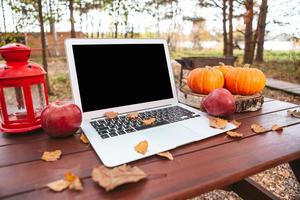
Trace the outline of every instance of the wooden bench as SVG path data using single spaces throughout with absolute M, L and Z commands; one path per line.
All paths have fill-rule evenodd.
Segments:
M 182 84 L 183 74 L 183 70 L 190 70 L 194 69 L 198 67 L 213 66 L 219 65 L 220 61 L 221 62 L 227 65 L 234 65 L 234 63 L 237 57 L 229 56 L 225 57 L 185 57 L 175 60 L 181 64 L 181 67 L 179 79 L 179 83 L 180 87 Z

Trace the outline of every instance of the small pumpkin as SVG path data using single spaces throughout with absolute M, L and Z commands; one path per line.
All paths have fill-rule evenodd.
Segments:
M 224 86 L 224 77 L 222 73 L 218 70 L 214 68 L 207 66 L 204 68 L 197 68 L 192 70 L 189 74 L 187 80 L 187 84 L 192 91 L 198 93 L 203 94 L 207 94 L 214 90 L 214 89 L 221 88 Z
M 225 79 L 225 88 L 229 90 L 232 94 L 248 95 L 252 95 L 254 94 L 262 91 L 266 83 L 266 78 L 263 72 L 260 70 L 256 68 L 252 68 L 248 67 L 251 65 L 247 64 L 243 67 L 236 67 L 231 70 L 226 74 Z
M 214 68 L 215 68 L 222 72 L 224 76 L 225 77 L 229 70 L 233 69 L 233 66 L 229 65 L 225 65 L 224 63 L 220 62 L 218 66 L 214 66 Z

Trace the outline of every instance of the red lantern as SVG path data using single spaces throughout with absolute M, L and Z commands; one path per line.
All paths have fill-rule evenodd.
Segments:
M 9 133 L 18 133 L 30 131 L 37 129 L 41 127 L 41 112 L 48 103 L 47 91 L 45 77 L 45 72 L 42 67 L 37 64 L 28 61 L 31 51 L 29 47 L 21 44 L 9 44 L 0 48 L 0 53 L 6 63 L 0 65 L 0 113 L 1 119 L 0 130 Z

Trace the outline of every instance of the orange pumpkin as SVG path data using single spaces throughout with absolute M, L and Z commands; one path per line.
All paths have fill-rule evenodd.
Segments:
M 229 65 L 225 65 L 225 64 L 221 62 L 220 61 L 219 66 L 215 66 L 213 67 L 219 70 L 223 73 L 224 77 L 226 76 L 227 72 L 233 68 L 233 66 Z
M 225 88 L 226 88 L 233 94 L 247 95 L 251 95 L 262 91 L 266 83 L 266 79 L 264 73 L 258 69 L 254 68 L 249 68 L 249 65 L 245 65 L 244 67 L 236 67 L 231 70 L 226 74 L 225 79 Z
M 217 69 L 206 66 L 205 68 L 198 68 L 194 69 L 190 72 L 188 77 L 187 80 L 187 84 L 192 91 L 197 93 L 206 94 L 207 94 L 214 90 L 214 89 L 221 88 L 224 86 L 224 78 L 222 73 L 218 70 Z

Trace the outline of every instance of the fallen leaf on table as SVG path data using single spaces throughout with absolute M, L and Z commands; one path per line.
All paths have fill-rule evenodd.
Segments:
M 236 132 L 232 131 L 230 131 L 226 132 L 227 135 L 233 138 L 242 138 L 243 136 L 243 134 L 241 133 Z
M 128 165 L 124 164 L 124 165 L 110 169 L 103 166 L 96 167 L 92 170 L 92 174 L 91 174 L 93 181 L 97 182 L 97 183 L 107 191 L 113 190 L 115 188 L 126 183 L 138 182 L 139 180 L 143 179 L 148 176 L 142 170 L 137 167 L 132 167 Z
M 74 181 L 71 182 L 69 186 L 69 189 L 79 191 L 83 191 L 83 189 L 84 189 L 81 181 L 79 177 L 77 175 L 75 179 L 74 180 Z
M 76 178 L 76 177 L 73 173 L 69 171 L 70 172 L 66 172 L 64 175 L 64 180 L 68 181 L 69 182 L 73 182 Z
M 162 157 L 168 158 L 170 160 L 174 160 L 174 159 L 171 153 L 167 151 L 168 152 L 163 152 L 156 154 Z
M 147 151 L 148 147 L 148 142 L 145 140 L 140 142 L 135 146 L 135 151 L 144 155 Z
M 47 161 L 54 161 L 58 160 L 61 156 L 62 152 L 61 150 L 54 150 L 56 151 L 47 152 L 47 151 L 43 153 L 42 157 L 41 158 L 42 160 Z
M 48 184 L 47 183 L 47 187 L 48 187 L 52 190 L 58 192 L 62 191 L 67 188 L 70 184 L 71 183 L 63 179 L 62 179 L 60 180 L 59 180 L 52 182 Z
M 150 119 L 142 120 L 142 121 L 144 125 L 149 125 L 153 124 L 156 120 L 155 118 L 148 118 Z
M 288 115 L 290 115 L 297 118 L 300 118 L 300 111 L 295 110 L 291 111 L 293 110 L 289 110 L 287 111 Z
M 279 132 L 283 131 L 283 127 L 276 124 L 272 125 L 272 130 L 278 132 Z
M 268 131 L 267 129 L 262 126 L 258 124 L 252 124 L 251 127 L 252 131 L 259 134 L 260 133 L 264 133 Z
M 118 115 L 118 113 L 113 111 L 109 111 L 111 112 L 107 112 L 103 115 L 106 115 L 104 116 L 110 119 L 113 119 L 117 117 Z
M 89 144 L 89 140 L 88 139 L 84 133 L 81 133 L 80 138 L 81 142 L 85 144 Z
M 224 129 L 227 125 L 228 121 L 220 118 L 210 117 L 209 119 L 209 123 L 210 127 L 216 128 L 219 129 Z
M 126 116 L 130 119 L 136 119 L 138 117 L 139 113 L 137 112 L 132 112 L 130 113 Z
M 242 123 L 236 120 L 232 120 L 231 123 L 233 124 L 238 128 L 241 124 Z

